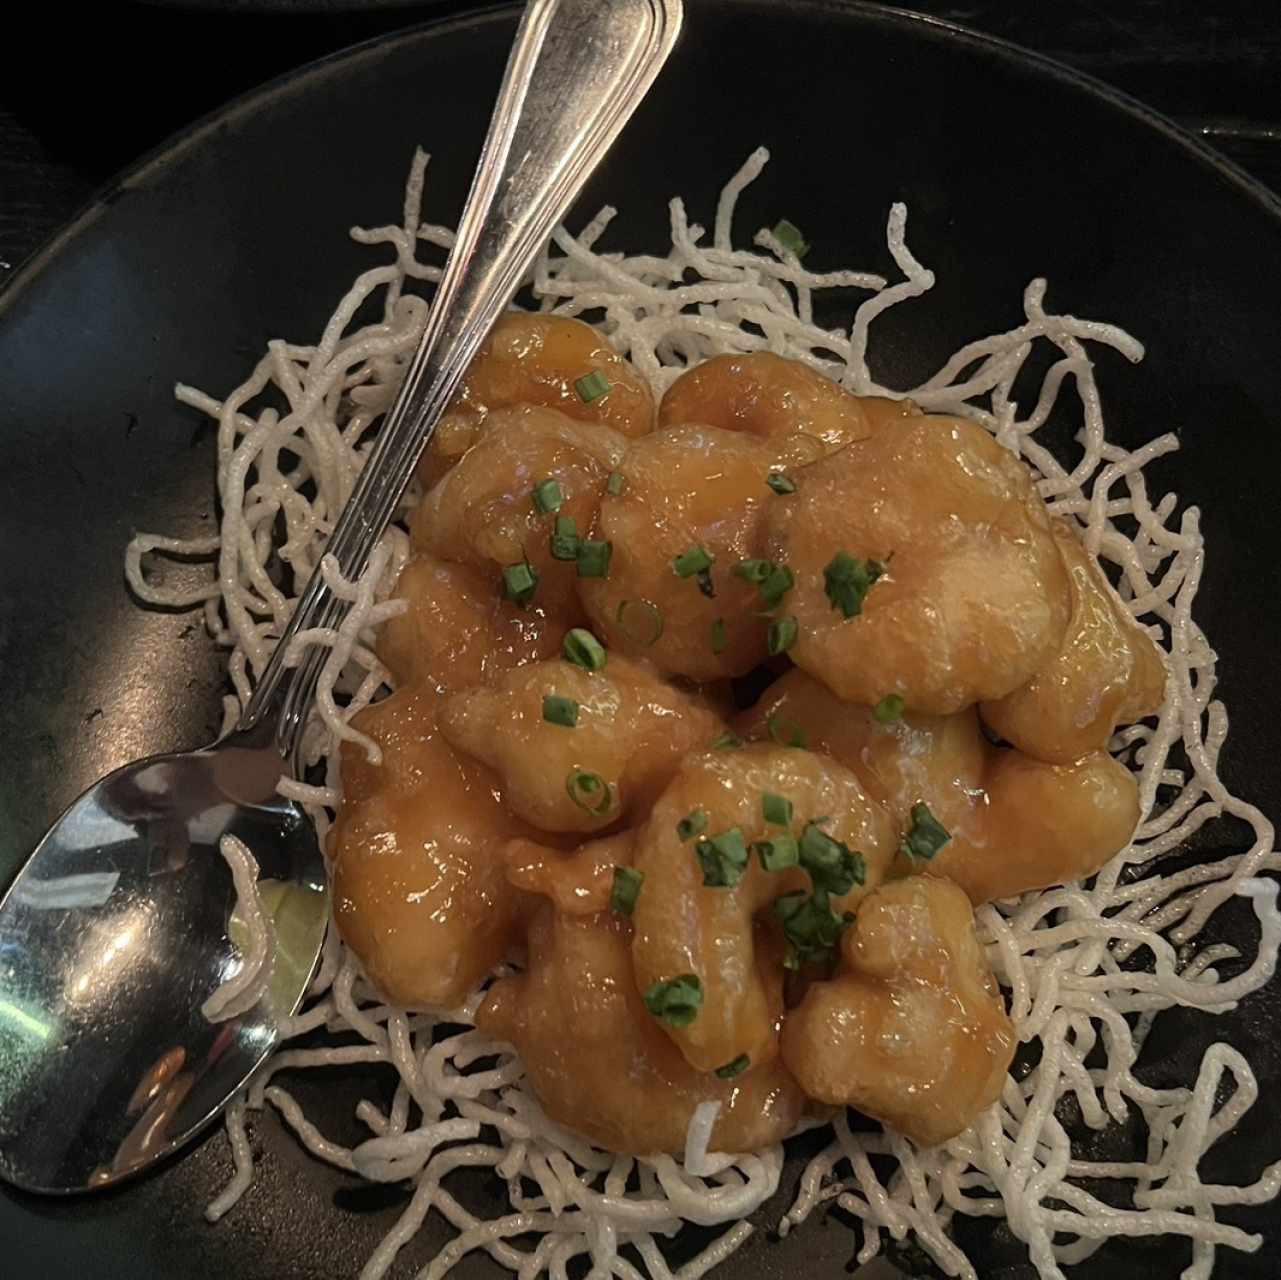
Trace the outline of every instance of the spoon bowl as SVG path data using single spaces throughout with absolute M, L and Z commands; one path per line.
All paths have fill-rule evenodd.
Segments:
M 299 807 L 275 793 L 285 767 L 274 741 L 261 735 L 235 735 L 207 751 L 150 757 L 112 772 L 79 797 L 46 835 L 0 904 L 0 1176 L 27 1190 L 62 1194 L 116 1183 L 182 1145 L 211 1120 L 278 1041 L 277 1023 L 299 1005 L 321 946 L 328 916 L 324 863 L 312 826 Z M 207 997 L 236 972 L 241 960 L 227 929 L 236 898 L 230 867 L 218 852 L 222 834 L 238 835 L 255 853 L 260 867 L 260 895 L 275 920 L 277 942 L 271 987 L 249 1012 L 212 1024 L 200 1011 Z

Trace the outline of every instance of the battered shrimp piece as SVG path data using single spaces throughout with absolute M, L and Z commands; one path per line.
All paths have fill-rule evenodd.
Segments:
M 911 827 L 911 806 L 923 801 L 952 837 L 928 863 L 901 855 L 897 870 L 946 877 L 960 885 L 975 904 L 1090 876 L 1130 841 L 1140 813 L 1135 775 L 1105 752 L 1093 752 L 1070 765 L 1054 765 L 1033 759 L 1016 750 L 994 747 L 983 737 L 974 708 L 946 717 L 907 712 L 891 723 L 880 723 L 869 709 L 841 703 L 823 686 L 803 672 L 793 671 L 771 686 L 759 704 L 740 718 L 737 727 L 747 737 L 765 737 L 771 719 L 780 734 L 802 734 L 812 749 L 826 753 L 853 771 L 873 797 L 886 807 L 901 832 Z
M 703 1102 L 721 1102 L 710 1143 L 711 1150 L 750 1151 L 781 1140 L 794 1127 L 802 1112 L 803 1096 L 777 1058 L 725 1080 L 693 1070 L 647 1012 L 633 980 L 627 920 L 607 914 L 575 916 L 545 905 L 535 915 L 528 933 L 529 956 L 526 972 L 497 982 L 477 1014 L 477 1027 L 516 1046 L 541 1106 L 551 1118 L 607 1150 L 638 1155 L 680 1152 L 695 1108 Z
M 982 699 L 997 699 L 1026 683 L 1058 651 L 1071 606 L 1066 571 L 1050 530 L 1049 517 L 1024 465 L 999 446 L 985 430 L 958 418 L 923 416 L 888 423 L 874 435 L 808 467 L 798 478 L 798 492 L 768 506 L 766 556 L 789 564 L 797 583 L 785 604 L 800 626 L 791 657 L 845 700 L 869 705 L 897 692 L 915 710 L 948 714 Z M 884 571 L 868 589 L 863 574 L 869 561 Z
M 526 609 L 502 598 L 492 580 L 475 567 L 445 562 L 421 552 L 405 563 L 392 594 L 409 602 L 406 612 L 385 622 L 378 632 L 376 652 L 391 672 L 398 687 L 428 678 L 443 690 L 472 685 L 517 665 L 547 657 L 559 650 L 566 620 L 535 600 Z
M 574 916 L 594 915 L 609 909 L 616 867 L 629 867 L 633 864 L 636 830 L 630 829 L 584 843 L 570 854 L 527 839 L 512 840 L 503 849 L 507 878 L 518 889 L 549 898 L 559 912 Z
M 1163 700 L 1166 673 L 1156 645 L 1122 605 L 1068 523 L 1057 519 L 1051 526 L 1069 573 L 1072 610 L 1067 630 L 1058 652 L 1021 688 L 999 700 L 982 704 L 981 716 L 1000 735 L 1028 754 L 1047 761 L 1066 764 L 1105 746 L 1117 727 L 1156 712 Z
M 853 926 L 843 935 L 837 976 L 812 986 L 797 1009 L 788 1014 L 782 1037 L 783 1060 L 809 1096 L 829 1104 L 850 1105 L 926 1146 L 941 1143 L 964 1131 L 999 1096 L 1017 1039 L 974 934 L 972 909 L 962 890 L 944 880 L 915 877 L 885 884 L 865 901 Z
M 713 357 L 685 372 L 670 386 L 659 405 L 659 429 L 675 424 L 694 423 L 747 432 L 769 439 L 779 451 L 779 459 L 792 466 L 804 465 L 856 441 L 865 440 L 888 421 L 920 413 L 911 401 L 877 397 L 857 397 L 806 364 L 767 352 Z
M 654 427 L 654 403 L 649 387 L 632 366 L 591 326 L 577 319 L 511 310 L 500 318 L 469 367 L 460 390 L 440 422 L 419 470 L 425 488 L 431 488 L 477 439 L 491 414 L 498 410 L 524 404 L 552 408 L 577 421 L 601 424 L 629 438 L 645 434 Z M 586 400 L 575 384 L 594 373 L 601 375 L 607 388 L 603 393 Z
M 367 975 L 390 1001 L 412 1007 L 453 1005 L 465 997 L 519 937 L 521 894 L 508 882 L 499 850 L 509 840 L 529 831 L 503 807 L 494 776 L 481 765 L 455 752 L 434 727 L 440 694 L 428 685 L 401 690 L 361 712 L 352 723 L 382 747 L 382 765 L 370 765 L 361 746 L 343 743 L 342 762 L 345 796 L 329 841 L 334 916 L 343 938 L 356 953 Z
M 625 438 L 606 427 L 576 422 L 554 410 L 523 405 L 492 412 L 477 442 L 429 494 L 413 515 L 411 537 L 415 546 L 448 561 L 472 565 L 490 575 L 497 591 L 502 585 L 502 568 L 527 563 L 539 577 L 531 602 L 571 619 L 578 609 L 575 594 L 576 564 L 553 556 L 551 540 L 558 518 L 572 520 L 578 534 L 585 535 L 593 522 L 609 476 L 625 455 Z M 556 482 L 555 510 L 540 510 L 535 501 L 535 488 L 546 481 Z
M 545 831 L 594 832 L 626 816 L 646 812 L 689 750 L 711 743 L 724 727 L 718 716 L 695 697 L 669 685 L 644 666 L 612 653 L 604 670 L 591 672 L 564 660 L 545 661 L 513 669 L 492 684 L 459 691 L 445 700 L 440 717 L 441 730 L 454 747 L 498 771 L 510 811 Z
M 647 658 L 663 670 L 705 681 L 745 673 L 766 656 L 767 621 L 758 615 L 762 606 L 756 586 L 731 572 L 738 562 L 760 557 L 761 526 L 766 505 L 781 501 L 766 484 L 778 454 L 770 444 L 746 433 L 699 426 L 678 426 L 646 436 L 632 445 L 620 470 L 624 478 L 622 492 L 604 497 L 600 507 L 597 536 L 613 543 L 609 578 L 580 580 L 580 596 L 595 627 L 610 645 Z M 709 598 L 697 575 L 679 576 L 673 564 L 678 557 L 701 550 L 711 555 Z
M 763 817 L 763 797 L 769 792 L 791 802 L 793 815 L 789 828 L 798 838 L 811 820 L 827 819 L 821 830 L 863 856 L 866 880 L 830 902 L 837 915 L 850 910 L 879 883 L 892 861 L 897 840 L 888 816 L 846 767 L 809 751 L 765 743 L 689 756 L 635 839 L 634 866 L 645 878 L 633 912 L 635 979 L 640 991 L 689 973 L 699 977 L 703 999 L 696 1017 L 686 1026 L 663 1025 L 690 1065 L 700 1071 L 711 1071 L 746 1055 L 752 1064 L 765 1064 L 775 1055 L 781 1007 L 759 972 L 755 917 L 785 893 L 810 888 L 809 874 L 797 868 L 766 872 L 757 857 L 750 855 L 740 880 L 730 888 L 706 885 L 695 838 L 682 839 L 677 825 L 692 815 L 704 814 L 706 839 L 737 829 L 748 847 L 785 829 Z

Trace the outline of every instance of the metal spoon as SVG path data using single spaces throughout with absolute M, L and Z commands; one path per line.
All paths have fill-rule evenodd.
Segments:
M 26 1189 L 57 1194 L 113 1184 L 172 1152 L 216 1116 L 277 1043 L 277 1021 L 299 1006 L 315 964 L 328 916 L 324 866 L 314 833 L 300 808 L 275 793 L 280 778 L 291 774 L 323 658 L 315 652 L 294 670 L 283 657 L 292 637 L 306 627 L 335 625 L 345 607 L 314 574 L 234 731 L 205 751 L 148 758 L 114 771 L 75 801 L 40 843 L 0 904 L 0 1177 Z M 487 332 L 511 298 L 539 249 L 651 85 L 675 42 L 681 19 L 681 0 L 531 0 L 524 13 L 459 230 L 424 333 L 398 398 L 327 546 L 346 577 L 358 575 L 385 530 L 434 426 Z M 240 965 L 229 924 L 235 894 L 218 842 L 228 832 L 245 839 L 273 890 L 278 946 L 272 988 L 248 1014 L 213 1025 L 199 1011 L 204 1000 Z

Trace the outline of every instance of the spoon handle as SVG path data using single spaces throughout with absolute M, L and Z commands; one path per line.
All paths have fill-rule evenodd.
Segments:
M 681 0 L 529 0 L 521 21 L 467 203 L 423 335 L 398 395 L 326 547 L 348 579 L 358 576 L 387 526 L 437 423 L 489 329 L 509 303 L 537 253 L 648 90 L 675 43 L 681 23 Z M 325 654 L 311 649 L 290 681 L 283 658 L 293 637 L 306 627 L 336 626 L 347 606 L 326 588 L 318 568 L 308 583 L 237 727 L 247 731 L 262 722 L 284 692 L 276 740 L 283 754 L 291 760 L 301 735 Z

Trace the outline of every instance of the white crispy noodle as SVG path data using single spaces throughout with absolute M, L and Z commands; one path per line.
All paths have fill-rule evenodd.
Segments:
M 1022 1041 L 1039 1046 L 1039 1059 L 966 1134 L 926 1150 L 892 1133 L 853 1131 L 841 1117 L 778 1228 L 785 1235 L 830 1201 L 860 1221 L 860 1260 L 910 1233 L 950 1276 L 978 1275 L 947 1231 L 954 1213 L 1005 1217 L 1046 1280 L 1116 1236 L 1167 1234 L 1191 1242 L 1185 1280 L 1208 1280 L 1218 1248 L 1256 1251 L 1261 1238 L 1215 1218 L 1218 1206 L 1257 1203 L 1278 1194 L 1281 1166 L 1240 1171 L 1241 1185 L 1211 1185 L 1199 1173 L 1204 1153 L 1254 1105 L 1256 1078 L 1238 1051 L 1216 1043 L 1183 1086 L 1153 1089 L 1136 1077 L 1135 1064 L 1157 1012 L 1182 1004 L 1214 1014 L 1233 1007 L 1271 978 L 1281 937 L 1272 824 L 1217 777 L 1228 717 L 1214 695 L 1216 658 L 1191 608 L 1205 563 L 1197 509 L 1148 495 L 1143 466 L 1177 444 L 1170 434 L 1131 452 L 1108 440 L 1089 347 L 1102 344 L 1137 362 L 1143 347 L 1116 327 L 1047 310 L 1045 281 L 1029 284 L 1018 324 L 968 344 L 918 387 L 885 388 L 868 367 L 875 319 L 891 306 L 927 293 L 935 277 L 909 253 L 904 206 L 890 208 L 887 246 L 901 278 L 810 270 L 767 234 L 735 248 L 734 202 L 769 158 L 759 150 L 725 188 L 710 236 L 672 200 L 670 251 L 654 257 L 597 248 L 614 212 L 606 208 L 579 235 L 558 228 L 527 282 L 540 309 L 592 319 L 661 393 L 687 364 L 718 353 L 768 350 L 803 361 L 855 391 L 897 395 L 980 422 L 1033 469 L 1051 510 L 1075 522 L 1091 552 L 1115 575 L 1120 596 L 1165 650 L 1168 696 L 1157 717 L 1117 734 L 1112 749 L 1138 772 L 1143 816 L 1133 842 L 1092 880 L 981 908 L 978 926 Z M 382 1003 L 332 929 L 308 1007 L 284 1027 L 289 1037 L 326 1028 L 355 1034 L 355 1046 L 283 1049 L 227 1117 L 236 1174 L 209 1214 L 220 1217 L 250 1185 L 253 1171 L 243 1117 L 270 1104 L 312 1153 L 362 1178 L 408 1182 L 414 1191 L 399 1221 L 363 1268 L 362 1280 L 379 1280 L 431 1212 L 452 1222 L 458 1235 L 419 1275 L 440 1278 L 467 1252 L 483 1249 L 522 1278 L 565 1276 L 571 1259 L 584 1258 L 593 1277 L 693 1278 L 727 1256 L 752 1229 L 741 1220 L 776 1191 L 782 1150 L 709 1157 L 706 1132 L 692 1133 L 688 1160 L 615 1158 L 562 1129 L 540 1111 L 514 1052 L 471 1027 L 480 991 L 461 1010 L 402 1010 Z M 314 345 L 273 342 L 245 383 L 220 400 L 181 385 L 177 397 L 218 422 L 219 538 L 186 542 L 139 536 L 128 550 L 127 578 L 142 601 L 203 607 L 213 636 L 230 650 L 231 717 L 248 696 L 363 462 L 423 325 L 427 306 L 406 284 L 435 281 L 451 234 L 418 218 L 426 156 L 415 156 L 401 225 L 352 232 L 359 242 L 390 248 L 394 260 L 359 277 Z M 346 583 L 327 562 L 328 581 L 354 602 L 342 626 L 298 639 L 330 650 L 307 740 L 307 760 L 325 763 L 323 784 L 289 784 L 324 832 L 341 795 L 335 750 L 343 738 L 377 749 L 347 722 L 389 683 L 372 650 L 374 627 L 398 606 L 389 597 L 408 542 L 395 527 L 359 581 Z M 398 1082 L 388 1111 L 367 1100 L 356 1111 L 371 1136 L 350 1150 L 321 1135 L 276 1077 L 279 1071 L 357 1061 L 386 1063 Z M 1059 1115 L 1067 1099 L 1093 1131 L 1141 1116 L 1147 1148 L 1123 1164 L 1082 1159 Z M 1252 832 L 1250 847 L 1162 875 L 1162 862 L 1204 824 L 1228 815 Z M 488 1221 L 471 1214 L 449 1189 L 453 1173 L 470 1167 L 507 1181 L 511 1212 Z M 1260 934 L 1251 955 L 1199 937 L 1215 910 L 1237 894 L 1253 906 Z M 698 1258 L 672 1271 L 657 1244 L 686 1222 L 735 1224 Z M 152 556 L 217 554 L 204 584 L 170 584 Z M 831 288 L 868 292 L 844 327 L 817 324 L 815 299 Z M 1054 411 L 1082 415 L 1071 457 L 1054 456 L 1037 435 Z M 1036 347 L 1052 356 L 1036 391 L 1015 398 L 1014 383 Z M 355 326 L 357 309 L 381 296 L 381 318 Z M 1106 1201 L 1082 1184 L 1101 1177 L 1120 1189 Z
M 270 984 L 274 966 L 275 938 L 273 923 L 260 898 L 257 862 L 244 843 L 233 835 L 225 834 L 220 839 L 220 853 L 231 869 L 236 897 L 232 915 L 233 932 L 245 938 L 239 949 L 239 964 L 236 970 L 219 986 L 201 1006 L 201 1014 L 213 1024 L 242 1015 L 255 1006 Z

